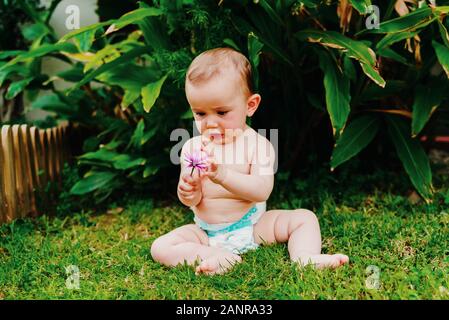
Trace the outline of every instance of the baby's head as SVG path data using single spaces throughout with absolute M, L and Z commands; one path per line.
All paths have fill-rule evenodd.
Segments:
M 187 72 L 185 88 L 187 98 L 192 110 L 196 124 L 201 134 L 211 139 L 216 143 L 222 144 L 230 142 L 246 128 L 246 116 L 251 117 L 257 109 L 261 99 L 260 95 L 253 92 L 251 81 L 251 66 L 247 58 L 242 54 L 230 48 L 217 48 L 202 53 L 193 60 Z

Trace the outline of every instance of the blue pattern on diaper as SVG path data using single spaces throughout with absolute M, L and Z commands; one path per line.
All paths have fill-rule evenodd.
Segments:
M 209 245 L 220 247 L 231 251 L 237 254 L 243 253 L 249 250 L 257 248 L 259 246 L 255 242 L 253 236 L 253 225 L 259 220 L 261 215 L 265 212 L 265 203 L 259 203 L 254 206 L 239 220 L 235 222 L 218 224 L 208 224 L 195 216 L 194 221 L 201 229 L 205 231 L 209 238 Z
M 250 226 L 252 225 L 252 220 L 250 219 L 256 212 L 257 214 L 257 208 L 254 206 L 238 221 L 222 229 L 218 230 L 210 230 L 210 225 L 202 221 L 197 221 L 200 227 L 201 228 L 206 231 L 206 232 L 209 237 L 213 237 L 220 234 L 223 234 L 231 232 L 235 230 Z

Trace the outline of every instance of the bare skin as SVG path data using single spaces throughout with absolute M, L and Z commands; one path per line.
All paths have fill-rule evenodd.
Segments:
M 201 136 L 190 139 L 183 147 L 182 154 L 200 149 L 208 156 L 207 170 L 201 173 L 196 169 L 191 177 L 191 170 L 182 162 L 178 190 L 178 197 L 183 204 L 191 208 L 200 219 L 211 224 L 238 221 L 255 203 L 266 201 L 272 191 L 274 180 L 274 150 L 270 142 L 245 124 L 246 116 L 252 116 L 257 109 L 261 98 L 257 93 L 246 97 L 239 89 L 233 71 L 228 71 L 200 86 L 194 87 L 186 83 L 187 97 L 193 112 Z M 317 268 L 336 268 L 348 262 L 350 258 L 343 254 L 321 254 L 321 235 L 318 220 L 313 212 L 303 209 L 295 210 L 275 210 L 267 211 L 254 226 L 253 235 L 257 244 L 287 243 L 291 261 L 301 266 L 311 264 Z M 178 228 L 156 239 L 150 248 L 153 259 L 167 266 L 174 266 L 186 262 L 190 265 L 196 265 L 196 273 L 210 275 L 224 273 L 243 260 L 240 256 L 224 249 L 210 246 L 207 234 L 193 223 Z

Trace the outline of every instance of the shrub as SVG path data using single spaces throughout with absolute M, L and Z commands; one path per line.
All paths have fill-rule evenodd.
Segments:
M 126 14 L 71 32 L 54 44 L 33 48 L 0 67 L 0 71 L 24 61 L 28 56 L 37 57 L 55 53 L 76 61 L 73 68 L 58 76 L 75 83 L 67 93 L 80 108 L 71 110 L 71 100 L 60 94 L 34 102 L 38 106 L 54 105 L 59 117 L 66 117 L 96 132 L 84 144 L 84 153 L 78 160 L 87 173 L 72 189 L 73 194 L 95 193 L 100 199 L 106 199 L 114 190 L 135 184 L 147 185 L 167 176 L 162 172 L 173 171 L 169 164 L 170 132 L 179 127 L 189 128 L 191 117 L 183 90 L 185 70 L 193 57 L 204 50 L 219 46 L 232 46 L 249 57 L 254 69 L 254 83 L 263 97 L 262 110 L 252 119 L 255 127 L 278 128 L 280 133 L 279 155 L 281 168 L 291 170 L 301 165 L 302 155 L 322 153 L 330 155 L 330 168 L 334 169 L 355 156 L 373 142 L 383 148 L 394 148 L 413 184 L 427 202 L 433 194 L 431 169 L 420 139 L 424 135 L 431 137 L 447 122 L 447 100 L 449 40 L 446 15 L 449 9 L 446 1 L 438 1 L 439 7 L 423 1 L 414 3 L 399 1 L 327 1 L 310 0 L 306 1 L 221 1 L 217 4 L 203 0 L 139 2 L 139 7 Z M 365 22 L 374 20 L 371 4 L 380 6 L 381 14 L 379 28 L 367 29 Z M 91 83 L 102 82 L 101 89 L 92 90 Z

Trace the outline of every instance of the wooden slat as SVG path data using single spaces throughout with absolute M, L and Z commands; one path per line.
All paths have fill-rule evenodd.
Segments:
M 48 143 L 47 134 L 46 130 L 42 129 L 39 129 L 38 132 L 39 133 L 40 147 L 41 152 L 40 156 L 41 160 L 40 161 L 41 165 L 39 169 L 44 172 L 42 172 L 40 176 L 42 184 L 42 188 L 45 190 L 49 181 L 50 181 L 50 177 L 48 163 L 48 159 L 47 161 L 49 151 L 48 150 Z
M 37 127 L 31 126 L 29 131 L 30 135 L 30 146 L 31 158 L 33 158 L 32 164 L 34 167 L 33 172 L 34 176 L 33 181 L 35 181 L 36 185 L 34 186 L 37 188 L 42 188 L 42 179 L 40 175 L 39 174 L 39 170 L 43 167 L 41 153 L 42 152 L 39 134 L 38 129 Z
M 23 161 L 24 159 L 25 175 L 27 179 L 28 185 L 27 184 L 28 189 L 30 205 L 30 210 L 28 214 L 36 215 L 37 211 L 36 204 L 36 191 L 37 185 L 34 162 L 34 157 L 32 157 L 33 154 L 31 146 L 31 137 L 30 130 L 28 125 L 20 125 L 20 132 L 22 136 L 24 154 Z
M 53 135 L 54 139 L 54 146 L 55 154 L 54 152 L 55 168 L 55 181 L 57 181 L 58 187 L 59 190 L 61 187 L 62 182 L 61 177 L 63 167 L 62 150 L 62 145 L 59 127 L 53 127 L 52 130 Z
M 12 221 L 16 217 L 17 207 L 17 199 L 14 168 L 13 166 L 14 162 L 12 131 L 10 125 L 4 125 L 1 130 L 1 146 L 3 150 L 3 154 L 4 162 L 2 168 L 2 175 L 4 179 L 4 186 L 5 192 L 4 196 L 7 208 L 6 213 L 6 222 Z
M 20 218 L 24 217 L 31 211 L 30 204 L 30 196 L 29 192 L 25 166 L 25 153 L 23 139 L 22 135 L 20 131 L 20 125 L 17 124 L 12 126 L 12 132 L 14 148 L 14 169 L 16 182 L 18 205 L 18 210 L 16 218 Z
M 5 192 L 4 183 L 4 178 L 3 171 L 4 161 L 3 150 L 1 142 L 1 138 L 2 134 L 0 129 L 0 224 L 6 221 L 6 217 L 7 205 L 6 200 L 4 196 Z
M 69 127 L 68 122 L 60 124 L 57 128 L 41 129 L 24 125 L 2 126 L 0 132 L 0 223 L 30 215 L 37 216 L 39 209 L 38 204 L 46 205 L 50 199 L 48 194 L 57 191 L 52 188 L 48 189 L 48 182 L 57 180 L 59 188 L 61 186 L 64 163 L 70 158 L 68 133 Z
M 45 129 L 47 136 L 47 148 L 48 146 L 47 153 L 47 162 L 48 166 L 49 178 L 52 181 L 56 180 L 55 179 L 56 171 L 55 150 L 55 140 L 52 129 L 48 128 L 49 129 Z

